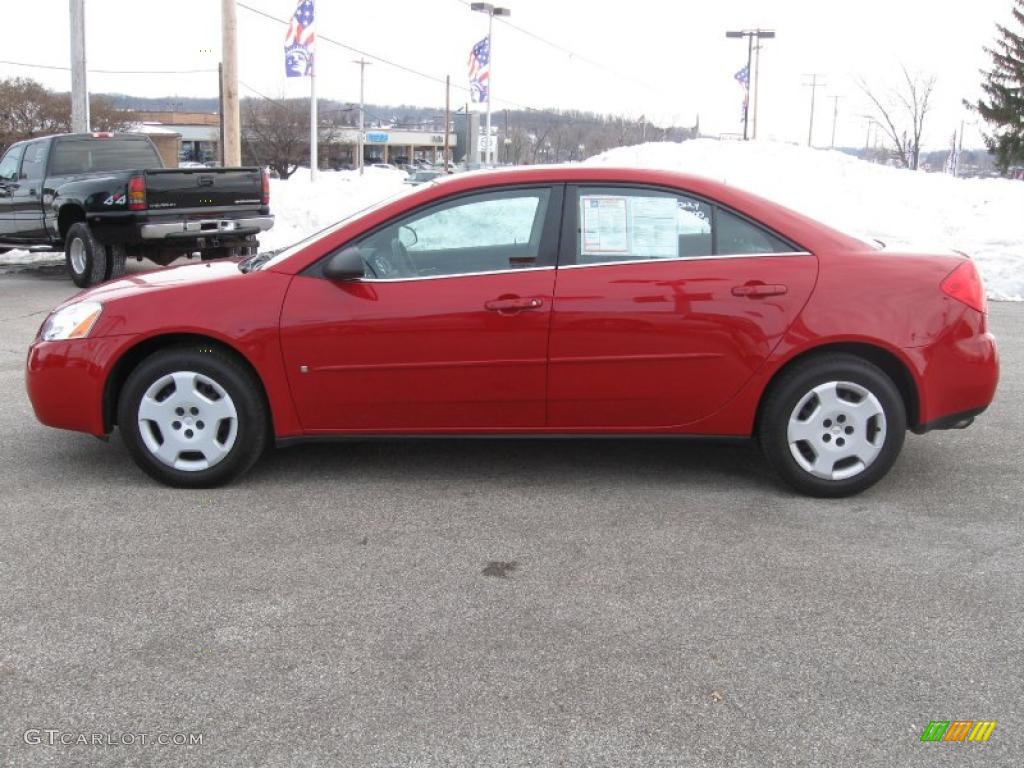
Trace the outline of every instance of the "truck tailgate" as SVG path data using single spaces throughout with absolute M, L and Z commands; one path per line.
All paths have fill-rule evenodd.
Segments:
M 232 209 L 257 208 L 261 206 L 262 188 L 261 169 L 254 168 L 188 168 L 145 171 L 147 209 L 154 211 L 192 209 Z

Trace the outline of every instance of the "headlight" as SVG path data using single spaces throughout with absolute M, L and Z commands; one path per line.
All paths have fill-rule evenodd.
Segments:
M 102 306 L 99 302 L 86 301 L 67 306 L 51 314 L 44 324 L 41 330 L 41 338 L 46 341 L 73 339 L 87 337 L 101 314 Z

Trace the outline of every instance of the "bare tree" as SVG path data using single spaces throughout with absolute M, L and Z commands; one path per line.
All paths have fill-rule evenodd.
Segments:
M 295 172 L 303 161 L 308 162 L 309 148 L 309 108 L 307 103 L 297 100 L 246 100 L 242 136 L 243 150 L 246 157 L 245 161 L 268 166 L 277 172 L 281 179 L 287 179 Z
M 925 121 L 931 105 L 930 101 L 936 80 L 935 76 L 911 75 L 905 66 L 901 66 L 904 79 L 903 86 L 878 95 L 862 80 L 857 83 L 872 103 L 878 119 L 877 123 L 891 142 L 895 145 L 897 161 L 904 167 L 914 170 L 918 168 L 921 149 L 921 142 Z
M 71 128 L 71 94 L 51 91 L 36 81 L 25 78 L 12 78 L 0 81 L 0 151 L 17 141 L 38 136 L 69 132 Z M 90 99 L 91 130 L 108 131 L 126 130 L 134 121 L 133 112 L 115 109 L 111 100 L 105 96 L 93 95 Z

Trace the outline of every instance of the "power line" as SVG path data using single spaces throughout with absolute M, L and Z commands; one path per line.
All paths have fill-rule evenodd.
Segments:
M 607 65 L 578 53 L 564 46 L 549 40 L 514 23 L 504 18 L 496 18 L 498 22 L 515 30 L 522 34 L 566 55 L 572 59 L 577 60 L 614 75 L 620 78 L 642 86 L 656 93 L 661 90 L 651 84 L 634 76 L 618 72 Z M 465 7 L 471 7 L 471 3 L 467 0 L 454 0 Z
M 173 70 L 119 70 L 97 69 L 89 68 L 87 72 L 98 74 L 129 74 L 133 75 L 168 74 L 180 74 L 213 73 L 219 71 L 215 69 Z M 50 70 L 71 71 L 70 67 L 64 66 L 37 64 L 4 60 L 0 60 L 0 64 Z
M 445 79 L 421 71 L 336 40 L 318 32 L 317 38 L 324 41 L 416 76 L 423 78 L 442 85 L 448 85 Z M 553 111 L 537 108 L 507 99 L 497 97 L 494 101 L 504 103 L 514 108 L 529 112 L 548 115 L 572 122 L 572 119 Z M 278 23 L 287 26 L 288 21 L 256 8 L 250 6 L 242 2 L 237 2 L 239 7 Z M 461 91 L 467 93 L 471 92 L 468 87 L 455 85 L 454 87 Z

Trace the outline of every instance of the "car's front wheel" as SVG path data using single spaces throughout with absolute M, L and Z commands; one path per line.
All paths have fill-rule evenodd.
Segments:
M 867 360 L 846 354 L 830 354 L 810 359 L 785 372 L 772 388 L 762 408 L 759 424 L 759 441 L 769 464 L 790 485 L 805 494 L 822 497 L 843 497 L 861 492 L 881 479 L 893 465 L 903 445 L 906 428 L 906 413 L 901 394 L 887 374 Z
M 195 345 L 170 348 L 156 353 L 142 362 L 126 380 L 119 399 L 118 422 L 125 444 L 136 463 L 152 477 L 170 486 L 195 488 L 212 487 L 226 483 L 247 471 L 260 456 L 269 439 L 267 411 L 259 384 L 251 373 L 230 355 L 214 347 Z

